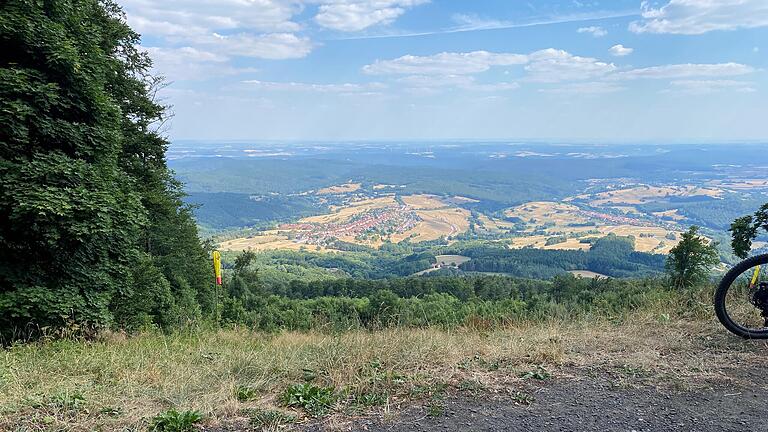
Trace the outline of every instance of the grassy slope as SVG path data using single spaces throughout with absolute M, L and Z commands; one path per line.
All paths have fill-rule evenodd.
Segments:
M 150 333 L 128 338 L 120 334 L 105 334 L 98 342 L 61 341 L 15 346 L 3 352 L 0 368 L 0 430 L 73 430 L 112 429 L 146 430 L 148 418 L 171 407 L 201 410 L 209 424 L 242 420 L 247 407 L 277 407 L 277 396 L 290 384 L 301 383 L 308 372 L 316 376 L 315 383 L 348 390 L 345 397 L 336 405 L 333 416 L 373 409 L 394 409 L 410 400 L 434 400 L 444 393 L 470 388 L 490 390 L 514 387 L 526 371 L 544 370 L 562 377 L 575 367 L 621 374 L 638 374 L 669 383 L 716 377 L 720 369 L 734 362 L 761 361 L 766 347 L 743 343 L 729 336 L 710 318 L 679 318 L 669 306 L 659 305 L 619 320 L 597 318 L 571 322 L 525 322 L 499 329 L 465 328 L 451 330 L 429 329 L 391 329 L 373 332 L 356 331 L 333 335 L 321 333 L 262 334 L 241 330 L 215 330 L 166 335 Z M 235 393 L 241 385 L 255 390 L 251 401 L 239 402 Z M 384 408 L 364 407 L 384 403 Z

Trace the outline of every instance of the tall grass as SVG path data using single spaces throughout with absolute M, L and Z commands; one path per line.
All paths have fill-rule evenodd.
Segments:
M 584 367 L 628 367 L 682 377 L 716 373 L 718 366 L 755 353 L 728 336 L 705 312 L 703 298 L 687 296 L 688 301 L 669 302 L 668 297 L 648 302 L 643 309 L 616 315 L 590 315 L 524 320 L 502 326 L 469 325 L 453 328 L 391 328 L 328 333 L 315 331 L 270 333 L 252 331 L 242 328 L 201 330 L 171 333 L 147 332 L 129 337 L 121 333 L 105 332 L 92 341 L 67 339 L 16 345 L 3 350 L 0 368 L 0 430 L 146 430 L 153 416 L 169 409 L 200 411 L 209 423 L 247 416 L 248 410 L 279 407 L 278 395 L 283 394 L 288 386 L 309 381 L 322 388 L 332 387 L 338 396 L 334 410 L 381 404 L 389 407 L 440 389 L 457 389 L 472 381 L 482 388 L 513 384 L 523 372 L 543 368 L 555 371 Z M 289 414 L 300 417 L 306 414 L 299 410 Z

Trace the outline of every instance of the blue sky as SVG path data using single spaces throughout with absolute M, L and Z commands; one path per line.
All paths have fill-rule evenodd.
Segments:
M 153 56 L 156 72 L 165 75 L 171 84 L 160 94 L 176 113 L 167 131 L 172 139 L 288 139 L 311 140 L 383 139 L 560 139 L 613 141 L 684 140 L 768 140 L 767 64 L 768 40 L 768 0 L 668 0 L 644 2 L 637 0 L 454 1 L 430 0 L 122 0 L 129 24 L 142 35 L 142 46 Z

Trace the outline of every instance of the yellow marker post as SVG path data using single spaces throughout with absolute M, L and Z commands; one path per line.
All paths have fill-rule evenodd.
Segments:
M 754 287 L 758 281 L 760 271 L 761 267 L 759 264 L 755 269 L 749 286 L 750 289 Z
M 221 259 L 221 255 L 219 251 L 213 251 L 212 256 L 213 257 L 214 271 L 217 285 L 222 285 Z

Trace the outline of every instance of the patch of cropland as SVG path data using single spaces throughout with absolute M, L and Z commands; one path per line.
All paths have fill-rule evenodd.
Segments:
M 681 232 L 694 223 L 703 227 L 705 236 L 721 241 L 731 221 L 764 202 L 768 188 L 758 175 L 768 162 L 759 146 L 746 145 L 732 146 L 653 145 L 609 147 L 566 144 L 515 144 L 480 142 L 476 143 L 348 143 L 318 146 L 297 143 L 257 147 L 241 144 L 228 146 L 226 156 L 202 145 L 170 161 L 191 192 L 188 201 L 201 204 L 196 213 L 199 224 L 218 236 L 223 250 L 285 250 L 331 252 L 377 249 L 404 242 L 428 246 L 471 242 L 502 243 L 513 249 L 588 250 L 596 239 L 610 235 L 633 238 L 635 251 L 664 254 L 677 244 Z M 732 259 L 725 250 L 723 260 Z

